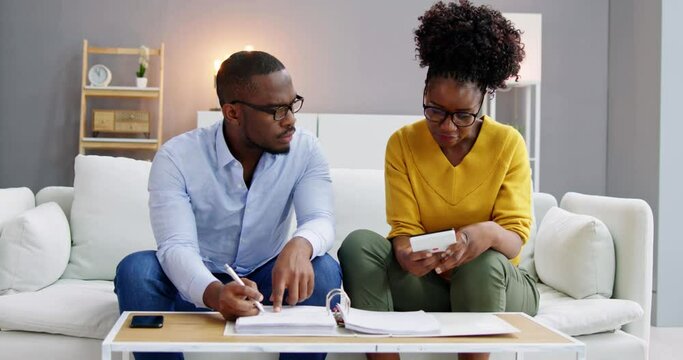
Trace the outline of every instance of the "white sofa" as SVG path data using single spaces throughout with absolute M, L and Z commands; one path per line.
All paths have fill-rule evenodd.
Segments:
M 96 157 L 78 157 L 76 163 L 75 187 L 47 187 L 34 196 L 27 188 L 0 189 L 0 231 L 4 231 L 2 223 L 8 224 L 14 216 L 27 209 L 50 202 L 58 203 L 69 221 L 74 244 L 70 254 L 70 266 L 91 262 L 98 267 L 103 262 L 109 263 L 101 271 L 103 280 L 82 280 L 73 269 L 67 270 L 57 281 L 42 289 L 0 296 L 0 359 L 99 359 L 101 340 L 118 316 L 117 302 L 109 276 L 122 253 L 115 242 L 118 235 L 133 231 L 149 236 L 149 220 L 146 214 L 146 164 L 136 161 L 129 171 L 125 167 L 133 160 Z M 587 359 L 647 359 L 650 324 L 653 225 L 650 207 L 641 200 L 612 198 L 569 193 L 561 199 L 560 206 L 570 211 L 595 216 L 605 223 L 614 240 L 616 262 L 613 298 L 634 301 L 642 307 L 642 316 L 617 330 L 578 336 L 587 346 Z M 336 244 L 330 253 L 334 255 L 344 237 L 352 230 L 366 228 L 385 234 L 388 229 L 384 216 L 384 187 L 383 174 L 381 170 L 331 169 L 335 196 Z M 585 325 L 602 319 L 589 314 L 603 311 L 589 299 L 576 300 L 540 283 L 542 295 L 538 320 L 559 328 L 578 317 Z M 83 259 L 89 252 L 78 248 L 77 235 L 82 235 L 88 226 L 101 230 L 102 236 L 111 248 L 106 254 L 97 254 L 98 259 Z M 534 193 L 534 208 L 536 223 L 541 223 L 546 212 L 558 203 L 550 194 Z M 96 169 L 99 162 L 114 161 L 121 164 L 110 174 L 88 174 L 80 164 L 86 161 Z M 575 354 L 563 353 L 552 354 L 530 353 L 525 356 L 531 359 L 573 359 Z M 533 243 L 524 250 L 523 266 L 534 272 Z M 275 358 L 274 354 L 242 355 L 238 358 Z M 108 203 L 94 203 L 83 196 L 113 199 Z M 408 354 L 403 358 L 449 358 L 444 355 L 422 356 Z M 141 249 L 150 248 L 150 238 L 145 238 L 136 245 Z M 190 354 L 188 358 L 222 358 L 215 355 Z M 327 358 L 361 358 L 360 355 L 334 355 Z M 112 211 L 128 223 L 121 227 Z M 512 358 L 505 354 L 497 354 L 494 359 Z M 52 262 L 49 253 L 41 262 Z M 111 163 L 104 163 L 102 168 L 112 168 Z M 82 187 L 90 187 L 90 196 Z M 136 249 L 125 248 L 124 253 Z M 75 200 L 74 193 L 82 197 Z M 577 274 L 565 274 L 570 278 Z

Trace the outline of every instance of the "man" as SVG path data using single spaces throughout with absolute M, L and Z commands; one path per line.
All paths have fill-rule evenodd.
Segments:
M 327 291 L 341 286 L 341 273 L 338 263 L 326 253 L 332 245 L 334 236 L 331 181 L 328 166 L 313 135 L 304 131 L 296 132 L 294 114 L 303 106 L 303 98 L 296 93 L 290 76 L 281 62 L 270 54 L 258 51 L 234 53 L 224 61 L 217 75 L 217 91 L 224 119 L 212 127 L 194 130 L 169 140 L 155 156 L 149 179 L 150 215 L 159 250 L 134 253 L 123 259 L 117 269 L 115 284 L 121 310 L 182 311 L 213 309 L 228 319 L 259 314 L 254 302 L 262 301 L 279 311 L 284 304 L 324 305 Z M 224 264 L 230 265 L 243 279 L 245 286 L 241 286 L 224 273 Z M 169 358 L 182 359 L 182 354 L 137 354 L 135 358 Z M 293 206 L 296 212 L 298 226 L 291 239 L 287 238 Z M 281 358 L 324 358 L 326 354 L 282 354 Z

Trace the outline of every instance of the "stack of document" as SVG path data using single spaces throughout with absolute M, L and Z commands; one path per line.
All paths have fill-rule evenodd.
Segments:
M 400 312 L 386 312 L 368 311 L 354 308 L 344 309 L 340 309 L 344 321 L 344 325 L 347 329 L 362 333 L 371 334 L 412 335 L 439 335 L 441 332 L 441 326 L 438 320 L 431 314 L 422 311 Z
M 337 328 L 337 324 L 332 314 L 328 312 L 325 307 L 313 306 L 295 306 L 293 307 L 283 306 L 280 312 L 274 312 L 271 306 L 265 306 L 265 311 L 256 316 L 242 317 L 238 318 L 235 324 L 235 332 L 239 334 L 266 334 L 311 335 L 334 334 Z
M 239 317 L 235 323 L 227 321 L 223 335 L 318 336 L 378 336 L 413 337 L 458 336 L 486 335 L 513 333 L 520 331 L 493 313 L 427 313 L 423 311 L 401 312 L 385 312 L 369 311 L 353 308 L 337 308 L 344 327 L 338 326 L 334 316 L 326 307 L 312 306 L 284 306 L 280 312 L 274 313 L 271 306 L 265 306 L 265 311 L 257 316 Z
M 239 334 L 267 334 L 276 335 L 280 334 L 297 335 L 337 335 L 345 333 L 337 329 L 337 325 L 334 315 L 324 307 L 312 306 L 305 306 L 283 307 L 280 312 L 273 312 L 272 306 L 266 306 L 264 312 L 256 316 L 242 317 L 238 318 L 235 324 L 235 332 Z M 351 308 L 341 311 L 345 329 L 360 333 L 390 335 L 440 335 L 440 323 L 434 316 L 423 311 L 403 312 L 376 312 Z

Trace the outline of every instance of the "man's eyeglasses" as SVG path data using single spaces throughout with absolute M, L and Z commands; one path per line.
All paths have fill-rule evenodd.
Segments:
M 471 126 L 476 120 L 483 105 L 484 96 L 482 96 L 482 100 L 480 104 L 479 109 L 476 113 L 465 112 L 463 111 L 449 112 L 438 107 L 430 106 L 423 104 L 423 109 L 425 117 L 428 121 L 435 123 L 440 124 L 445 120 L 450 117 L 453 124 L 458 128 Z
M 234 100 L 229 103 L 232 104 L 242 104 L 247 106 L 253 109 L 273 115 L 273 119 L 276 121 L 280 121 L 284 119 L 287 115 L 288 111 L 291 111 L 292 113 L 296 113 L 301 110 L 305 99 L 301 96 L 297 95 L 293 101 L 288 105 L 266 106 L 252 104 L 244 101 L 238 100 Z

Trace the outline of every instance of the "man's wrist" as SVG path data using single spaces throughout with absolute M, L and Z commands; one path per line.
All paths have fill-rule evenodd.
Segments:
M 313 247 L 310 241 L 307 239 L 303 237 L 299 236 L 295 237 L 290 241 L 296 242 L 296 245 L 300 247 L 305 250 L 306 255 L 309 259 L 312 257 L 313 251 Z
M 205 305 L 209 308 L 213 310 L 218 310 L 219 306 L 220 293 L 223 285 L 220 281 L 214 281 L 209 284 L 205 290 L 203 296 L 203 301 Z

